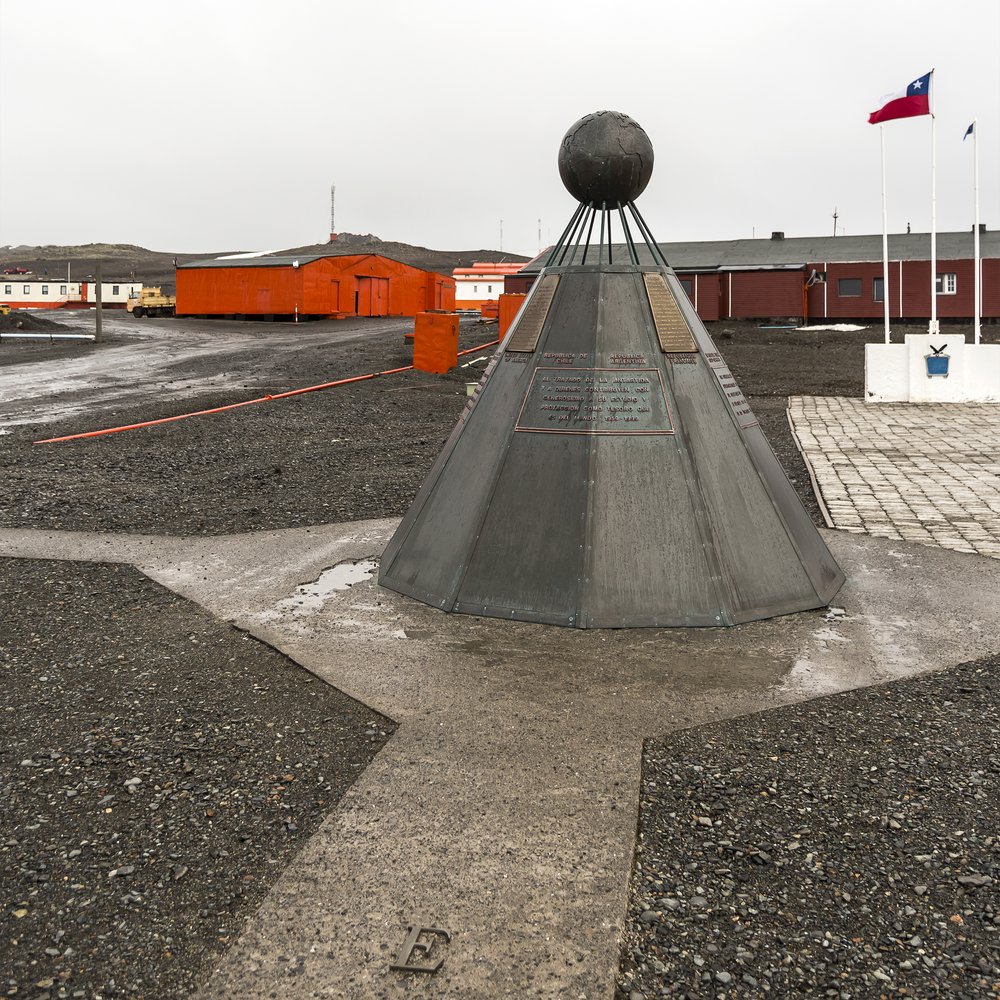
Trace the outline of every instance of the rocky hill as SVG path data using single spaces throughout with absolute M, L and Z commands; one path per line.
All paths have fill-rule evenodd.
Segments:
M 82 280 L 93 277 L 100 259 L 104 280 L 135 280 L 147 285 L 159 285 L 168 294 L 174 290 L 176 265 L 241 252 L 230 250 L 192 254 L 150 250 L 139 246 L 124 244 L 97 243 L 78 246 L 0 246 L 0 267 L 26 267 L 34 276 L 60 278 L 69 274 L 71 280 Z M 468 266 L 475 262 L 525 261 L 530 258 L 495 250 L 441 251 L 381 239 L 371 234 L 340 233 L 336 242 L 302 246 L 274 252 L 294 254 L 354 254 L 377 253 L 417 267 L 449 274 L 456 267 Z

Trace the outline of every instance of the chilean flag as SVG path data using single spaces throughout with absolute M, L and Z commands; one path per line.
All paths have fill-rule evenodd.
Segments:
M 868 124 L 875 124 L 897 119 L 931 114 L 930 105 L 930 93 L 933 70 L 913 81 L 901 91 L 883 96 L 880 101 L 880 107 L 869 115 Z

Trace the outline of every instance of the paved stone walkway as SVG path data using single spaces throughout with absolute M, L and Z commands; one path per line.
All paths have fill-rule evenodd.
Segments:
M 862 399 L 807 396 L 789 398 L 789 419 L 830 527 L 893 539 L 901 539 L 1000 559 L 1000 406 L 985 404 L 866 404 Z

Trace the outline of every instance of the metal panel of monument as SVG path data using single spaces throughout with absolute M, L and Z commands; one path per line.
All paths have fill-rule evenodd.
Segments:
M 827 605 L 845 579 L 776 460 L 745 398 L 633 202 L 650 180 L 654 155 L 647 134 L 627 115 L 605 111 L 581 118 L 563 138 L 558 161 L 563 182 L 579 204 L 558 243 L 549 251 L 531 292 L 381 560 L 379 583 L 390 589 L 448 611 L 578 627 L 699 626 L 729 625 Z

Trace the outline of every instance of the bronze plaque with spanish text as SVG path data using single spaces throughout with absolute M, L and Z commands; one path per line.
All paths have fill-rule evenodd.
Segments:
M 525 432 L 600 435 L 655 434 L 673 434 L 674 430 L 660 372 L 656 369 L 538 368 L 534 373 L 514 430 Z

